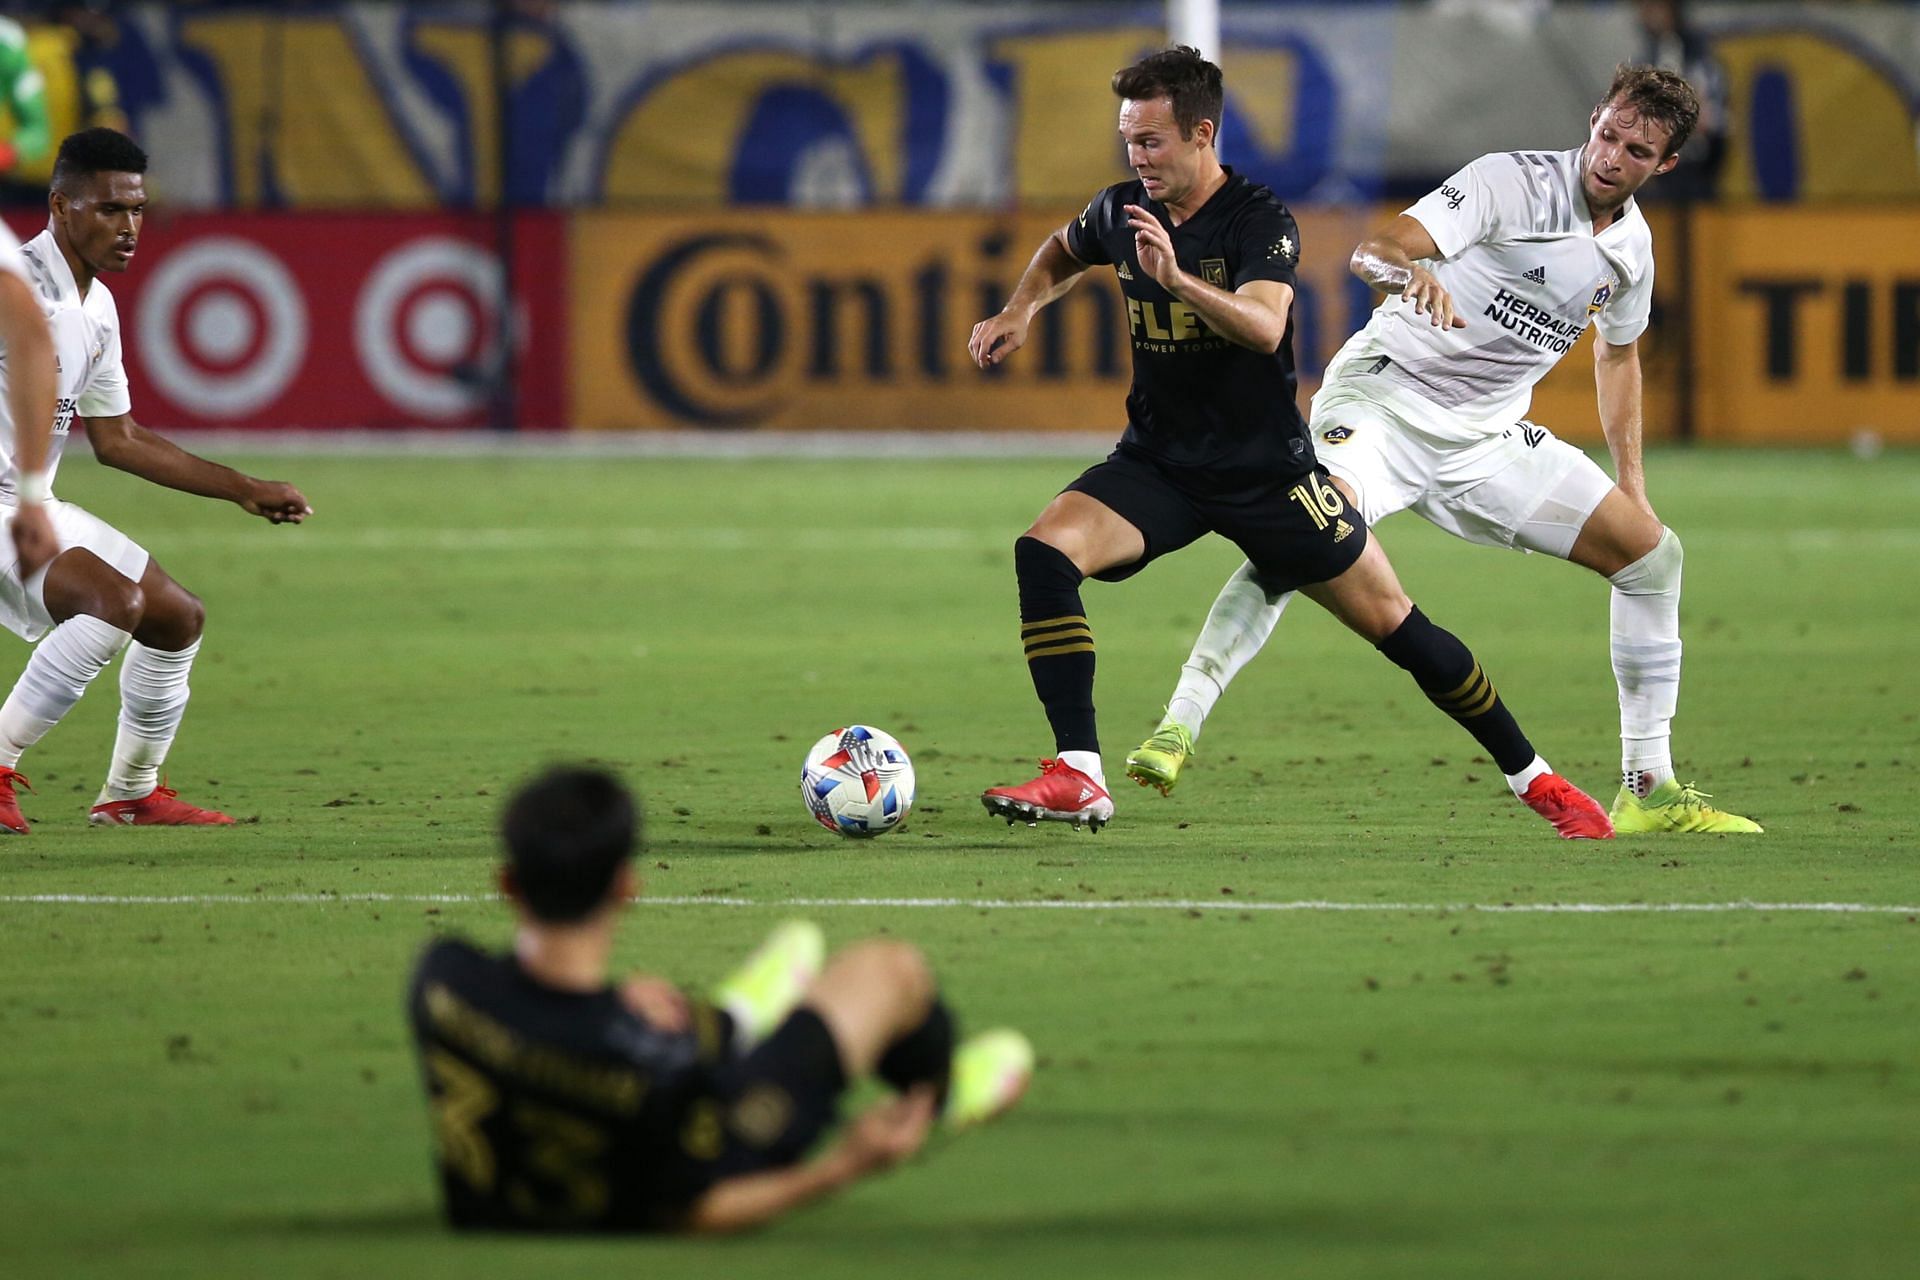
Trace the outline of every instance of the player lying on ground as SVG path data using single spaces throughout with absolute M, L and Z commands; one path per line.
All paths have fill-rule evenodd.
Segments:
M 1057 754 L 1030 783 L 987 790 L 986 809 L 1011 821 L 1061 820 L 1098 829 L 1115 811 L 1104 781 L 1093 706 L 1094 644 L 1078 589 L 1086 577 L 1117 581 L 1210 532 L 1224 535 L 1245 551 L 1266 591 L 1302 590 L 1413 676 L 1420 689 L 1485 747 L 1516 794 L 1567 838 L 1610 837 L 1605 812 L 1540 758 L 1465 645 L 1413 606 L 1364 518 L 1326 481 L 1296 405 L 1291 309 L 1299 247 L 1295 220 L 1271 192 L 1221 166 L 1214 144 L 1224 96 L 1219 69 L 1189 48 L 1153 54 L 1114 75 L 1121 133 L 1136 180 L 1108 188 L 1041 246 L 1002 312 L 974 326 L 969 351 L 981 368 L 996 366 L 1024 344 L 1034 313 L 1063 294 L 1094 264 L 1113 264 L 1131 321 L 1134 374 L 1125 433 L 1111 457 L 1082 474 L 1046 508 L 1014 546 L 1022 633 L 1031 676 L 1054 732 Z
M 1759 832 L 1758 823 L 1713 808 L 1693 785 L 1676 781 L 1669 746 L 1679 687 L 1681 545 L 1649 504 L 1642 466 L 1642 405 L 1637 342 L 1649 322 L 1654 266 L 1650 231 L 1632 196 L 1649 180 L 1672 169 L 1700 111 L 1690 87 L 1671 71 L 1623 66 L 1591 120 L 1587 143 L 1573 151 L 1497 153 L 1476 160 L 1355 249 L 1352 272 L 1389 296 L 1334 358 L 1311 408 L 1316 452 L 1347 499 L 1371 524 L 1408 508 L 1466 541 L 1542 552 L 1586 566 L 1612 583 L 1611 650 L 1621 709 L 1622 784 L 1610 816 L 1620 832 Z M 1248 562 L 1222 590 L 1186 665 L 1160 729 L 1127 760 L 1129 775 L 1170 792 L 1216 699 L 1269 636 L 1289 598 Z M 1533 389 L 1591 322 L 1598 326 L 1595 354 L 1599 414 L 1619 478 L 1617 484 L 1582 452 L 1524 419 Z
M 22 559 L 0 571 L 0 624 L 38 645 L 0 711 L 0 832 L 28 834 L 15 788 L 31 786 L 17 770 L 22 755 L 68 712 L 107 663 L 126 649 L 120 675 L 121 709 L 111 764 L 88 820 L 105 825 L 229 824 L 227 815 L 186 804 L 160 782 L 159 772 L 184 714 L 190 673 L 204 627 L 204 607 L 131 539 L 78 506 L 52 499 L 51 484 L 70 425 L 78 416 L 100 461 L 166 487 L 227 500 L 274 523 L 298 523 L 312 512 L 302 494 L 290 485 L 250 477 L 183 451 L 133 421 L 116 306 L 99 274 L 125 272 L 134 257 L 146 206 L 144 178 L 148 158 L 130 139 L 109 129 L 88 129 L 62 141 L 53 176 L 48 227 L 21 250 L 57 349 L 58 407 L 49 411 L 53 441 L 43 466 L 29 459 L 26 433 L 10 414 L 0 425 L 0 520 L 11 525 L 37 505 L 45 508 L 59 551 L 41 573 Z M 10 359 L 3 375 L 10 385 L 19 372 Z
M 782 925 L 708 1003 L 692 1001 L 662 978 L 637 976 L 610 985 L 608 968 L 618 920 L 638 886 L 631 860 L 640 830 L 636 803 L 618 781 L 599 771 L 559 768 L 520 790 L 503 817 L 507 860 L 499 878 L 519 924 L 512 950 L 496 956 L 460 941 L 436 941 L 419 961 L 409 996 L 410 1018 L 433 1111 L 445 1212 L 455 1227 L 720 1232 L 751 1227 L 894 1165 L 918 1151 L 936 1122 L 956 1131 L 992 1118 L 1017 1102 L 1031 1074 L 1033 1051 L 1019 1032 L 982 1032 L 954 1049 L 955 1027 L 924 957 L 910 945 L 892 940 L 857 943 L 826 961 L 819 928 L 803 921 Z M 839 1140 L 809 1156 L 833 1121 L 844 1089 L 874 1075 L 895 1091 L 853 1119 Z

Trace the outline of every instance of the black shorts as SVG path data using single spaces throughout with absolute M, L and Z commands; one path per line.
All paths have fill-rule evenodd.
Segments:
M 797 1163 L 837 1119 L 839 1098 L 847 1085 L 838 1050 L 826 1023 L 813 1010 L 801 1008 L 792 1013 L 767 1039 L 744 1056 L 719 1065 L 713 1076 L 713 1096 L 719 1104 L 726 1139 L 712 1171 L 719 1179 Z
M 1146 543 L 1142 558 L 1092 575 L 1101 581 L 1119 581 L 1136 573 L 1154 559 L 1188 545 L 1208 533 L 1218 533 L 1239 547 L 1251 562 L 1263 588 L 1274 594 L 1337 578 L 1358 559 L 1367 542 L 1367 523 L 1332 485 L 1324 468 L 1316 465 L 1311 473 L 1235 488 L 1215 487 L 1209 477 L 1182 473 L 1117 450 L 1066 487 L 1096 499 L 1139 529 Z

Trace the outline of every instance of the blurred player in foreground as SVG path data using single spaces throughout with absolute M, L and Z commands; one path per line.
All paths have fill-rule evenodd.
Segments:
M 640 833 L 636 802 L 617 780 L 599 771 L 563 767 L 522 788 L 503 816 L 507 858 L 499 879 L 519 924 L 511 951 L 493 955 L 461 941 L 435 941 L 420 960 L 410 989 L 409 1014 L 434 1115 L 445 1212 L 456 1228 L 722 1232 L 752 1227 L 903 1161 L 919 1150 L 936 1122 L 958 1131 L 1012 1107 L 1030 1079 L 1033 1050 L 1017 1031 L 982 1032 L 954 1049 L 954 1026 L 921 953 L 900 941 L 862 941 L 825 960 L 821 931 L 805 921 L 785 924 L 716 991 L 713 1005 L 691 1000 L 662 978 L 637 975 L 611 985 L 608 963 L 621 915 L 639 886 L 630 861 Z M 839 1140 L 808 1160 L 848 1086 L 871 1075 L 894 1091 L 855 1117 Z
M 1024 344 L 1033 316 L 1096 264 L 1113 265 L 1131 322 L 1133 372 L 1125 433 L 1114 452 L 1058 494 L 1014 546 L 1022 635 L 1032 680 L 1053 729 L 1057 754 L 1031 782 L 984 792 L 987 811 L 1014 821 L 1057 820 L 1099 829 L 1115 811 L 1104 781 L 1093 702 L 1095 647 L 1079 592 L 1085 577 L 1116 581 L 1214 531 L 1246 551 L 1268 592 L 1304 591 L 1411 675 L 1426 696 L 1468 730 L 1500 767 L 1512 790 L 1567 838 L 1610 838 L 1605 812 L 1539 757 L 1465 645 L 1414 607 L 1363 517 L 1328 483 L 1297 407 L 1291 312 L 1299 245 L 1296 221 L 1272 192 L 1223 167 L 1214 146 L 1224 99 L 1220 70 L 1189 47 L 1150 55 L 1113 76 L 1122 139 L 1137 179 L 1109 187 L 1040 247 L 1003 310 L 972 330 L 969 353 L 981 368 L 996 366 Z
M 204 620 L 204 608 L 137 544 L 84 509 L 51 498 L 51 484 L 70 425 L 78 416 L 100 461 L 169 488 L 230 501 L 274 523 L 299 523 L 312 512 L 300 491 L 284 483 L 255 479 L 185 452 L 132 420 L 116 307 L 99 274 L 125 271 L 133 260 L 146 206 L 144 176 L 148 158 L 130 139 L 110 129 L 90 129 L 66 138 L 55 161 L 48 227 L 22 249 L 57 351 L 58 403 L 50 415 L 53 442 L 38 466 L 12 410 L 0 430 L 9 457 L 0 477 L 0 507 L 11 522 L 35 504 L 45 507 L 60 550 L 40 572 L 22 560 L 0 574 L 0 623 L 37 646 L 0 712 L 0 832 L 28 833 L 15 788 L 31 786 L 16 769 L 22 755 L 73 707 L 95 676 L 124 648 L 120 679 L 122 704 L 111 766 L 88 820 L 103 825 L 225 825 L 228 816 L 187 804 L 159 782 L 159 771 L 183 716 Z M 4 375 L 10 387 L 17 373 L 10 359 Z
M 1316 451 L 1347 498 L 1371 524 L 1407 508 L 1466 541 L 1546 553 L 1585 566 L 1612 583 L 1611 650 L 1621 709 L 1622 783 L 1610 816 L 1620 832 L 1760 832 L 1758 823 L 1711 807 L 1705 794 L 1675 778 L 1669 743 L 1679 690 L 1682 545 L 1649 504 L 1642 465 L 1642 380 L 1637 343 L 1649 320 L 1654 270 L 1651 233 L 1632 196 L 1649 180 L 1672 169 L 1700 111 L 1688 83 L 1668 70 L 1623 65 L 1592 117 L 1587 143 L 1570 151 L 1495 153 L 1477 159 L 1356 248 L 1351 270 L 1389 297 L 1333 359 L 1311 409 Z M 1187 662 L 1161 728 L 1127 760 L 1129 775 L 1164 792 L 1171 790 L 1216 699 L 1269 636 L 1291 595 L 1261 582 L 1260 566 L 1248 562 L 1224 587 Z M 1619 483 L 1582 452 L 1525 419 L 1533 388 L 1592 323 L 1600 329 L 1594 350 L 1599 414 Z

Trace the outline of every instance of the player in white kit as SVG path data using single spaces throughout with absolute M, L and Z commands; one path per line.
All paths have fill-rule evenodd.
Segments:
M 1702 792 L 1675 779 L 1668 738 L 1679 695 L 1681 546 L 1647 499 L 1642 466 L 1642 379 L 1636 343 L 1648 325 L 1654 272 L 1651 233 L 1632 196 L 1647 180 L 1672 169 L 1699 113 L 1698 99 L 1680 76 L 1655 68 L 1622 66 L 1592 118 L 1587 143 L 1572 151 L 1495 153 L 1474 161 L 1355 249 L 1354 273 L 1390 296 L 1329 364 L 1309 423 L 1317 456 L 1370 524 L 1408 508 L 1466 541 L 1542 552 L 1589 567 L 1612 583 L 1611 650 L 1621 709 L 1622 787 L 1610 813 L 1617 832 L 1759 832 L 1759 824 L 1710 806 Z M 1158 731 L 1128 758 L 1128 775 L 1163 792 L 1171 790 L 1217 697 L 1268 637 L 1291 595 L 1268 596 L 1244 564 L 1218 596 Z M 1615 464 L 1617 484 L 1582 452 L 1525 419 L 1534 386 L 1591 324 L 1597 325 L 1596 376 L 1601 423 Z
M 126 270 L 134 256 L 145 210 L 145 154 L 130 139 L 109 129 L 88 129 L 62 142 L 51 183 L 49 226 L 20 250 L 57 351 L 57 403 L 51 407 L 52 441 L 39 468 L 26 430 L 16 430 L 12 351 L 7 352 L 8 413 L 0 425 L 0 523 L 37 522 L 43 508 L 60 549 L 37 573 L 31 560 L 14 562 L 0 576 L 0 623 L 37 646 L 0 711 L 0 831 L 27 834 L 16 788 L 30 786 L 16 768 L 23 753 L 67 713 L 106 664 L 125 648 L 120 678 L 122 704 L 111 766 L 89 820 L 102 825 L 225 825 L 228 816 L 187 804 L 160 781 L 159 770 L 182 718 L 204 621 L 203 606 L 125 535 L 79 507 L 51 498 L 51 481 L 71 424 L 79 418 L 100 461 L 170 488 L 229 500 L 275 523 L 298 523 L 311 513 L 305 498 L 290 484 L 254 479 L 181 450 L 132 420 L 116 307 L 99 274 Z

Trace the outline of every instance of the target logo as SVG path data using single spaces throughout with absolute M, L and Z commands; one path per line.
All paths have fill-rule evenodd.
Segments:
M 426 418 L 456 418 L 472 413 L 484 404 L 500 360 L 499 303 L 503 281 L 495 255 L 472 243 L 443 235 L 412 240 L 384 254 L 371 272 L 354 309 L 354 341 L 361 364 L 371 383 L 394 405 Z
M 308 347 L 308 310 L 298 283 L 278 258 L 250 240 L 227 236 L 206 236 L 164 257 L 140 296 L 138 318 L 147 372 L 169 399 L 194 412 L 210 418 L 238 418 L 255 412 L 277 400 L 300 370 Z

